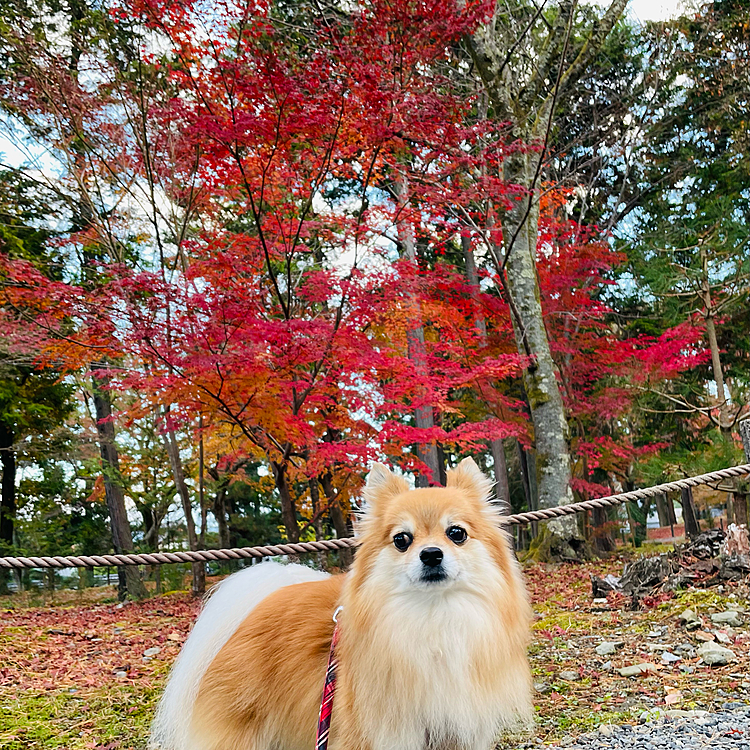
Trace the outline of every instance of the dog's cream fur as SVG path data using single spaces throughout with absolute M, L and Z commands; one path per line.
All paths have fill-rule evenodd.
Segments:
M 336 606 L 341 605 L 338 678 L 331 731 L 330 750 L 490 750 L 499 731 L 531 723 L 530 674 L 525 654 L 531 613 L 519 570 L 487 496 L 491 485 L 469 458 L 448 474 L 448 487 L 412 490 L 380 464 L 371 470 L 366 490 L 368 509 L 361 525 L 361 545 L 349 574 L 328 577 L 302 566 L 262 563 L 229 578 L 209 600 L 177 662 L 155 721 L 151 743 L 164 750 L 312 750 Z M 445 580 L 427 583 L 421 576 L 420 550 L 429 545 L 442 548 Z M 466 542 L 457 546 L 447 538 L 445 529 L 458 524 L 469 532 Z M 408 531 L 414 541 L 405 553 L 394 548 L 393 535 Z

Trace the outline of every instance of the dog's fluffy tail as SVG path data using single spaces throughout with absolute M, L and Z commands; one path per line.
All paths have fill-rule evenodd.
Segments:
M 189 729 L 193 707 L 203 675 L 216 655 L 258 603 L 275 591 L 285 586 L 303 582 L 322 580 L 328 575 L 301 565 L 265 562 L 247 568 L 230 576 L 211 590 L 206 603 L 173 667 L 165 692 L 160 702 L 152 728 L 150 747 L 161 750 L 185 750 L 189 743 Z

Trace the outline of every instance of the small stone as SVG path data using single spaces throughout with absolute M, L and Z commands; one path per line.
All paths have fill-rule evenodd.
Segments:
M 160 653 L 161 649 L 160 647 L 153 647 L 144 651 L 143 654 L 144 657 L 152 657 Z
M 686 623 L 700 620 L 697 614 L 694 610 L 688 608 L 681 613 L 678 617 L 678 620 L 683 623 Z
M 703 660 L 707 664 L 711 666 L 720 666 L 725 665 L 732 661 L 736 661 L 736 656 L 733 651 L 714 642 L 707 642 L 698 649 L 697 653 Z
M 709 615 L 714 624 L 720 624 L 729 625 L 732 627 L 738 627 L 742 625 L 742 617 L 737 611 L 732 610 L 728 611 L 720 612 Z
M 708 712 L 704 710 L 691 710 L 672 709 L 665 711 L 666 716 L 672 719 L 684 718 L 687 719 L 698 719 L 707 716 Z
M 701 630 L 699 630 L 694 633 L 694 637 L 698 640 L 704 642 L 709 642 L 715 640 L 714 634 Z
M 609 659 L 601 665 L 601 670 L 604 671 L 610 671 L 612 668 L 612 663 Z
M 664 651 L 661 656 L 661 658 L 664 663 L 671 664 L 680 661 L 682 658 L 674 654 L 669 651 Z
M 551 692 L 551 687 L 548 683 L 542 682 L 535 682 L 533 686 L 535 691 L 541 694 L 546 694 Z
M 727 645 L 734 643 L 732 639 L 726 632 L 720 631 L 715 631 L 714 635 L 717 642 Z
M 116 671 L 115 673 L 115 677 L 120 678 L 126 678 L 127 676 L 127 672 L 123 671 Z
M 575 671 L 569 670 L 564 670 L 559 673 L 558 677 L 565 681 L 572 682 L 581 680 L 579 673 Z
M 635 677 L 643 674 L 656 673 L 659 669 L 653 664 L 644 662 L 639 664 L 621 668 L 617 670 L 622 677 Z
M 598 733 L 606 737 L 611 737 L 616 733 L 616 728 L 611 724 L 601 724 L 598 728 Z
M 576 740 L 572 737 L 567 736 L 561 739 L 559 743 L 560 747 L 567 747 L 574 744 Z
M 603 656 L 611 655 L 615 653 L 617 649 L 617 645 L 615 642 L 605 641 L 596 646 L 595 650 L 598 655 Z

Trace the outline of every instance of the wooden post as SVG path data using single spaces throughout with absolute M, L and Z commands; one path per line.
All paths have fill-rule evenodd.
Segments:
M 748 507 L 747 503 L 748 497 L 746 492 L 742 490 L 742 485 L 740 484 L 739 488 L 735 490 L 733 499 L 734 509 L 734 522 L 738 525 L 748 525 Z
M 700 534 L 700 527 L 698 523 L 693 497 L 692 487 L 688 487 L 681 490 L 681 503 L 683 511 L 683 518 L 685 526 L 685 533 L 686 537 L 691 539 Z

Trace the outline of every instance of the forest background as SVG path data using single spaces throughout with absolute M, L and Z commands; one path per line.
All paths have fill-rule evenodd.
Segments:
M 3 554 L 71 554 L 236 546 L 348 535 L 369 462 L 380 459 L 427 485 L 469 454 L 494 478 L 497 500 L 517 512 L 592 497 L 743 462 L 736 429 L 750 403 L 749 209 L 750 24 L 746 2 L 727 0 L 701 5 L 672 21 L 642 25 L 624 15 L 626 0 L 600 7 L 563 0 L 506 3 L 397 0 L 341 4 L 318 1 L 88 3 L 1 1 L 0 94 L 4 137 L 29 157 L 0 171 L 0 457 L 2 464 L 0 539 Z M 651 500 L 550 526 L 530 544 L 538 555 L 574 558 L 611 550 L 624 522 L 635 544 L 643 540 Z M 689 494 L 657 500 L 659 518 L 669 525 L 679 498 L 687 521 L 703 512 Z M 747 521 L 747 487 L 730 486 L 729 516 Z M 121 573 L 121 595 L 145 596 L 144 578 L 133 568 Z M 3 588 L 22 588 L 35 582 L 31 572 L 0 580 Z M 205 567 L 195 564 L 192 591 L 203 591 Z M 348 551 L 317 562 L 345 567 Z M 161 591 L 161 570 L 145 571 Z

